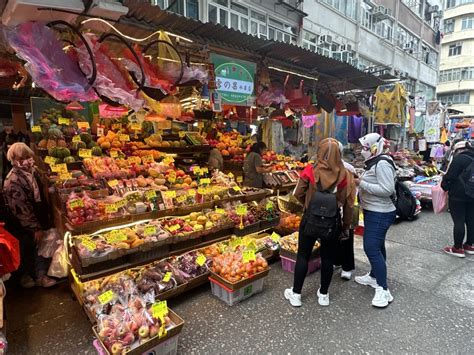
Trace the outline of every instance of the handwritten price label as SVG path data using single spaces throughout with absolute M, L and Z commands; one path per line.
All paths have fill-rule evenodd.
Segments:
M 80 142 L 82 141 L 80 136 L 78 135 L 77 135 L 72 138 L 72 142 Z
M 202 171 L 200 167 L 195 167 L 193 170 L 193 171 L 195 175 L 200 175 L 198 176 L 202 175 Z
M 122 128 L 122 124 L 120 123 L 115 123 L 111 125 L 113 131 L 114 130 L 120 130 Z
M 110 156 L 113 158 L 117 158 L 118 156 L 118 151 L 114 150 L 111 150 L 110 152 Z
M 81 243 L 84 247 L 90 251 L 94 251 L 96 248 L 96 244 L 90 240 L 86 239 L 82 239 L 81 242 Z
M 169 165 L 173 163 L 174 162 L 174 158 L 172 157 L 168 157 L 168 156 L 164 158 L 163 161 L 164 164 Z
M 188 189 L 188 194 L 189 196 L 194 197 L 196 194 L 196 190 L 192 189 L 190 189 L 189 191 Z
M 176 199 L 178 203 L 182 203 L 186 201 L 187 197 L 184 195 L 177 197 L 177 199 Z
M 146 226 L 144 229 L 144 235 L 147 236 L 155 235 L 157 232 L 157 230 L 155 226 Z
M 80 199 L 74 199 L 76 200 L 71 200 L 69 203 L 70 209 L 72 210 L 76 208 L 80 208 L 84 207 L 84 204 L 82 200 Z
M 205 168 L 201 168 L 201 171 L 205 174 L 207 174 L 209 171 L 207 167 L 203 167 Z
M 203 254 L 201 254 L 197 257 L 196 261 L 197 265 L 202 266 L 204 265 L 207 259 L 206 258 Z
M 209 185 L 211 182 L 212 181 L 208 178 L 204 178 L 200 179 L 200 184 L 202 184 Z
M 168 230 L 172 232 L 179 230 L 181 228 L 179 224 L 174 225 L 170 226 L 169 225 Z
M 236 209 L 237 216 L 238 215 L 243 216 L 247 214 L 247 206 L 245 205 L 238 205 Z
M 147 200 L 151 200 L 157 197 L 156 192 L 155 190 L 149 190 L 145 192 L 145 197 Z
M 216 208 L 215 212 L 218 214 L 222 214 L 222 215 L 226 214 L 225 210 L 220 208 Z
M 162 280 L 164 282 L 169 282 L 171 280 L 172 274 L 171 272 L 166 272 Z
M 153 304 L 151 309 L 152 311 L 152 316 L 155 318 L 162 318 L 168 314 L 168 309 L 167 302 L 166 300 L 164 301 L 157 302 Z
M 116 187 L 118 184 L 118 180 L 114 179 L 109 181 L 108 180 L 108 185 L 112 188 Z
M 45 163 L 49 165 L 54 165 L 56 162 L 56 158 L 50 156 L 46 156 L 45 159 Z
M 70 120 L 69 118 L 59 117 L 58 122 L 58 124 L 63 125 L 68 125 L 70 124 Z
M 141 159 L 143 163 L 143 164 L 150 163 L 154 163 L 154 159 L 152 155 L 149 155 L 141 157 Z
M 41 127 L 39 125 L 35 125 L 33 126 L 32 126 L 31 130 L 33 133 L 37 133 L 37 132 L 41 133 Z
M 120 134 L 119 136 L 119 140 L 124 142 L 126 141 L 130 141 L 130 136 L 127 134 Z
M 104 305 L 110 303 L 114 298 L 114 294 L 112 290 L 108 290 L 110 291 L 107 291 L 98 296 L 99 303 L 102 305 Z
M 234 249 L 238 248 L 241 244 L 242 242 L 241 238 L 235 238 L 231 240 L 230 245 L 233 249 Z
M 79 150 L 79 157 L 84 158 L 88 158 L 92 157 L 92 150 L 90 149 L 86 149 L 82 148 L 80 149 Z
M 141 129 L 141 124 L 137 123 L 132 123 L 131 125 L 131 129 L 135 131 L 140 131 Z
M 77 125 L 79 129 L 84 130 L 88 130 L 90 127 L 89 122 L 77 122 Z
M 73 178 L 72 175 L 73 174 L 66 172 L 68 173 L 61 173 L 59 177 L 61 181 L 62 180 L 69 180 Z
M 108 234 L 106 238 L 109 243 L 116 243 L 121 242 L 127 240 L 127 235 L 122 231 L 118 230 L 114 230 Z
M 228 177 L 231 179 L 233 179 L 234 178 L 234 174 L 232 173 L 228 173 Z
M 256 259 L 255 251 L 253 250 L 246 250 L 244 251 L 243 252 L 243 263 L 247 263 L 251 261 L 255 261 Z
M 117 206 L 114 202 L 113 204 L 107 204 L 105 207 L 106 214 L 107 213 L 116 213 L 118 210 Z
M 234 191 L 239 192 L 241 191 L 241 188 L 238 186 L 234 186 L 233 189 Z
M 274 207 L 272 202 L 270 201 L 269 200 L 266 204 L 266 210 L 273 210 Z
M 238 176 L 236 179 L 236 180 L 238 183 L 242 183 L 243 181 L 243 176 Z
M 184 138 L 186 136 L 186 132 L 184 131 L 180 131 L 179 133 L 179 137 L 182 138 Z
M 51 167 L 51 171 L 54 172 L 59 173 L 63 172 L 66 173 L 68 172 L 67 165 L 63 163 L 64 164 L 60 164 L 52 165 Z
M 173 191 L 165 191 L 165 196 L 168 198 L 176 198 L 176 191 L 172 190 Z
M 271 238 L 274 242 L 278 243 L 276 242 L 279 242 L 280 238 L 281 238 L 280 235 L 275 232 L 273 232 L 271 236 Z

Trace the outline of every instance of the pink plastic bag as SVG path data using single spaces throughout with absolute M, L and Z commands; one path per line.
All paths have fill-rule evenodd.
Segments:
M 435 214 L 438 214 L 443 212 L 447 209 L 448 193 L 442 189 L 440 185 L 439 184 L 431 188 L 432 198 L 433 209 Z

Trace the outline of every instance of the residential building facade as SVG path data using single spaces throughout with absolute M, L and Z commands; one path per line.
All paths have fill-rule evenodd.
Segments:
M 438 98 L 451 108 L 464 112 L 466 114 L 474 114 L 474 4 L 474 0 L 448 0 L 445 5 L 444 18 L 444 36 L 442 40 L 439 82 L 437 89 Z
M 434 99 L 438 73 L 439 26 L 442 14 L 442 0 L 253 0 L 150 0 L 155 4 L 161 7 L 204 22 L 213 22 L 263 38 L 295 44 L 316 52 L 351 64 L 359 68 L 393 81 L 398 80 L 403 81 L 411 93 L 424 96 L 428 99 Z

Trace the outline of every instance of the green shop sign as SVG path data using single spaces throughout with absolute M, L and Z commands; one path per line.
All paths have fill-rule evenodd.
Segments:
M 214 65 L 215 71 L 215 78 L 217 91 L 221 94 L 222 98 L 224 104 L 233 104 L 247 106 L 254 94 L 254 80 L 256 69 L 256 64 L 249 62 L 211 53 L 211 61 Z

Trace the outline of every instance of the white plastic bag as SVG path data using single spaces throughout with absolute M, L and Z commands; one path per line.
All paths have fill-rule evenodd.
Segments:
M 67 250 L 65 247 L 63 242 L 61 240 L 61 244 L 59 245 L 54 253 L 53 258 L 48 271 L 48 275 L 53 277 L 62 278 L 67 277 L 68 273 L 68 261 Z
M 60 236 L 58 231 L 54 228 L 52 228 L 47 231 L 46 231 L 44 236 L 39 243 L 38 250 L 38 254 L 43 257 L 46 258 L 51 258 L 56 250 L 58 246 L 58 245 L 57 241 L 61 240 L 61 236 Z

